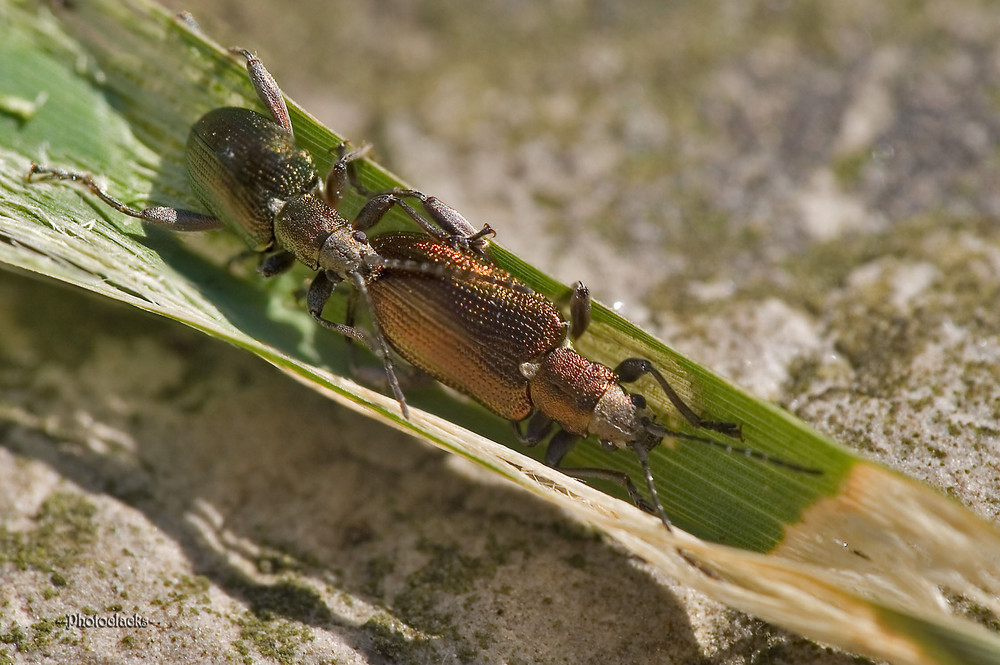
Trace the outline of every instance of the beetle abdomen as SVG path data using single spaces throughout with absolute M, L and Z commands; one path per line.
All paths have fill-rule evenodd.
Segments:
M 236 233 L 255 251 L 263 251 L 273 245 L 273 216 L 269 204 L 274 198 L 284 201 L 313 190 L 319 181 L 309 153 L 295 146 L 293 137 L 274 121 L 249 109 L 239 108 L 219 108 L 209 112 L 196 122 L 189 134 L 186 152 L 188 170 L 194 192 L 211 214 Z

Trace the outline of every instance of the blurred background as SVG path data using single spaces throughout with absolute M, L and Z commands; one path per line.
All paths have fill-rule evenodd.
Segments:
M 1000 12 L 987 2 L 653 2 L 487 0 L 476 4 L 425 1 L 166 4 L 191 11 L 213 40 L 256 50 L 286 93 L 340 134 L 374 143 L 377 159 L 415 187 L 449 201 L 477 226 L 490 222 L 500 243 L 567 284 L 582 278 L 596 296 L 686 355 L 790 410 L 845 444 L 932 483 L 993 520 L 1000 497 L 998 429 L 1000 352 L 1000 193 Z M 116 352 L 147 356 L 172 369 L 157 395 L 191 392 L 183 378 L 209 366 L 216 384 L 198 384 L 187 417 L 171 405 L 134 423 L 116 403 L 87 404 L 134 437 L 152 437 L 144 461 L 170 523 L 194 478 L 226 478 L 213 502 L 223 524 L 259 544 L 284 539 L 321 554 L 329 588 L 354 600 L 355 608 L 303 620 L 320 638 L 295 643 L 297 658 L 320 660 L 331 642 L 345 645 L 344 662 L 802 663 L 855 661 L 724 608 L 664 580 L 550 509 L 454 460 L 314 396 L 260 363 L 171 324 L 21 277 L 0 274 L 7 346 L 35 362 L 24 375 L 51 377 L 31 387 L 54 414 L 77 406 L 52 386 L 81 381 L 72 394 L 142 394 L 142 380 Z M 176 568 L 203 574 L 219 565 L 180 527 L 166 530 L 187 552 Z M 179 430 L 205 445 L 178 461 L 170 443 Z M 57 375 L 47 362 L 70 342 L 86 346 Z M 368 449 L 340 448 L 323 439 L 331 431 L 370 441 Z M 320 506 L 317 534 L 301 534 L 295 515 Z M 376 623 L 357 607 L 368 603 L 390 618 Z M 28 380 L 9 374 L 4 391 L 22 390 Z M 37 445 L 18 435 L 7 447 Z M 50 313 L 38 316 L 37 302 L 51 303 Z

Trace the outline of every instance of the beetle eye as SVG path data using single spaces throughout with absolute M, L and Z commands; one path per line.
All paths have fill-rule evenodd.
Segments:
M 357 230 L 353 234 L 353 239 L 359 243 L 364 244 L 368 242 L 367 235 L 362 231 Z
M 630 394 L 629 396 L 632 403 L 637 409 L 645 409 L 647 404 L 644 396 L 637 394 Z

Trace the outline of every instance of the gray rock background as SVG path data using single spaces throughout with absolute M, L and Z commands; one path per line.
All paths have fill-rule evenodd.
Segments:
M 491 222 L 504 245 L 566 282 L 584 278 L 596 295 L 691 357 L 785 407 L 855 449 L 935 485 L 995 521 L 998 497 L 1000 198 L 997 193 L 1000 126 L 1000 9 L 977 2 L 564 2 L 378 3 L 200 3 L 196 16 L 217 41 L 256 48 L 287 93 L 341 133 L 376 144 L 379 159 L 415 185 L 452 203 L 476 223 Z M 50 284 L 2 272 L 0 283 L 0 537 L 8 562 L 0 567 L 0 661 L 451 663 L 846 663 L 855 661 L 720 606 L 666 580 L 550 508 L 456 460 L 322 399 L 250 357 L 180 326 Z M 55 620 L 75 612 L 91 616 L 138 614 L 156 625 L 134 629 L 64 629 Z

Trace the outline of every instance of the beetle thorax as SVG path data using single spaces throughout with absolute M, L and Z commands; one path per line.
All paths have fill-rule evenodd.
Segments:
M 617 382 L 617 377 L 611 369 L 584 357 L 566 346 L 553 350 L 539 359 L 521 364 L 520 371 L 528 382 L 532 405 L 557 423 L 566 431 L 583 436 L 592 434 L 621 448 L 625 448 L 641 431 L 638 410 L 628 394 Z
M 361 267 L 364 255 L 373 252 L 364 234 L 355 230 L 340 214 L 337 210 L 312 194 L 304 194 L 285 201 L 274 199 L 268 203 L 274 215 L 274 233 L 276 241 L 281 248 L 294 254 L 297 259 L 314 270 L 326 270 L 341 275 L 356 271 Z
M 603 442 L 608 442 L 619 448 L 625 449 L 639 436 L 641 425 L 638 410 L 628 393 L 619 385 L 615 384 L 608 387 L 596 404 L 590 424 L 590 432 Z

